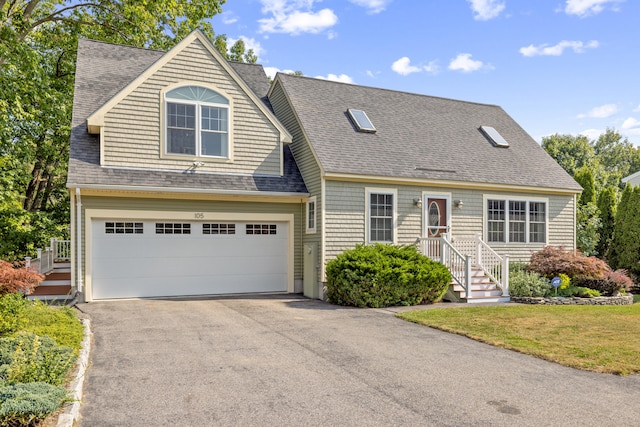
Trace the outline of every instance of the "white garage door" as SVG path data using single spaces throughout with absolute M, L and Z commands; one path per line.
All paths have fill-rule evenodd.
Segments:
M 93 219 L 92 223 L 91 286 L 92 299 L 242 293 L 287 291 L 288 263 L 288 222 L 208 222 L 152 220 Z

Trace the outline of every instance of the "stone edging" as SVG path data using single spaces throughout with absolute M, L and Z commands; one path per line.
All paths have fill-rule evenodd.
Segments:
M 629 294 L 629 295 L 609 297 L 579 298 L 580 297 L 517 297 L 511 296 L 511 302 L 526 304 L 551 305 L 629 305 L 633 304 L 633 295 Z
M 77 363 L 78 367 L 76 375 L 74 379 L 70 384 L 70 399 L 73 401 L 67 405 L 63 413 L 59 415 L 58 420 L 57 427 L 72 427 L 78 418 L 79 414 L 85 372 L 89 362 L 90 344 L 91 340 L 90 319 L 81 319 L 84 326 L 84 336 Z

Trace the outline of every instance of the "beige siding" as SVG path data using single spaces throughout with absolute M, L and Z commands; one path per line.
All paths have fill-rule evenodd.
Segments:
M 305 217 L 303 227 L 303 244 L 312 243 L 318 244 L 318 265 L 322 265 L 322 241 L 321 237 L 323 231 L 321 219 L 323 215 L 322 206 L 322 196 L 321 173 L 320 168 L 292 110 L 284 94 L 280 85 L 276 84 L 271 93 L 270 101 L 279 120 L 287 129 L 292 136 L 292 142 L 290 146 L 310 196 L 316 196 L 316 232 L 311 234 L 306 234 L 306 208 L 303 206 Z M 319 269 L 319 275 L 318 280 L 321 280 L 322 269 Z
M 371 184 L 336 181 L 326 181 L 326 262 L 332 259 L 339 253 L 365 241 L 366 214 L 365 197 L 365 188 L 374 188 L 396 190 L 398 195 L 397 208 L 397 244 L 413 244 L 423 233 L 423 208 L 416 207 L 412 201 L 416 198 L 422 198 L 424 194 L 449 194 L 452 202 L 451 217 L 451 232 L 454 238 L 473 237 L 484 231 L 483 199 L 485 194 L 498 197 L 511 198 L 518 198 L 522 200 L 544 198 L 548 200 L 548 244 L 564 246 L 569 249 L 574 248 L 574 196 L 554 195 L 542 196 L 538 194 L 514 193 L 457 189 L 449 189 L 414 186 Z M 509 254 L 513 260 L 528 260 L 532 251 L 540 250 L 546 244 L 491 244 L 499 254 Z M 461 209 L 452 205 L 454 200 L 463 200 L 463 205 Z
M 184 160 L 161 158 L 161 91 L 170 85 L 184 81 L 206 83 L 231 97 L 231 127 L 233 162 L 220 161 L 205 157 L 201 159 L 206 165 L 199 170 L 214 172 L 228 172 L 273 175 L 280 175 L 280 133 L 268 119 L 199 41 L 195 40 L 114 107 L 106 114 L 104 131 L 104 164 L 108 166 L 154 168 L 182 171 L 190 167 L 195 159 L 187 156 Z
M 302 204 L 298 203 L 237 202 L 197 200 L 181 200 L 146 198 L 112 197 L 82 196 L 83 218 L 83 243 L 85 232 L 84 227 L 85 209 L 131 210 L 189 212 L 215 212 L 289 214 L 294 214 L 294 223 L 293 227 L 294 237 L 294 280 L 302 280 L 302 236 L 300 224 L 302 224 Z M 85 259 L 86 249 L 84 245 L 82 258 Z

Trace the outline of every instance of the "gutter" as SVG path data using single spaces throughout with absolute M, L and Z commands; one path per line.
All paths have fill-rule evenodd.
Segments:
M 244 190 L 205 189 L 199 188 L 188 188 L 154 187 L 123 185 L 80 184 L 67 184 L 67 188 L 76 188 L 76 194 L 79 198 L 79 188 L 96 190 L 117 191 L 146 192 L 167 193 L 203 194 L 216 195 L 227 195 L 250 196 L 261 196 L 303 198 L 309 197 L 311 193 L 305 192 L 284 192 L 266 191 Z
M 75 187 L 76 209 L 76 265 L 77 269 L 76 278 L 76 289 L 78 293 L 83 293 L 82 265 L 82 212 L 81 191 L 79 187 Z

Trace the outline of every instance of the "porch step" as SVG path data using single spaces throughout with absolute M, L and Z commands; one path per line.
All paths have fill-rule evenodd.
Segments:
M 64 302 L 73 299 L 73 293 L 71 285 L 71 267 L 69 262 L 54 262 L 54 269 L 49 273 L 45 275 L 45 280 L 40 285 L 35 288 L 32 294 L 28 295 L 28 299 L 33 300 L 38 300 L 50 302 Z
M 483 270 L 478 268 L 471 268 L 471 294 L 469 298 L 463 286 L 454 281 L 451 285 L 447 293 L 446 298 L 454 301 L 471 303 L 506 302 L 510 301 L 510 297 L 502 295 L 502 289 L 495 284 L 490 278 L 486 276 Z

